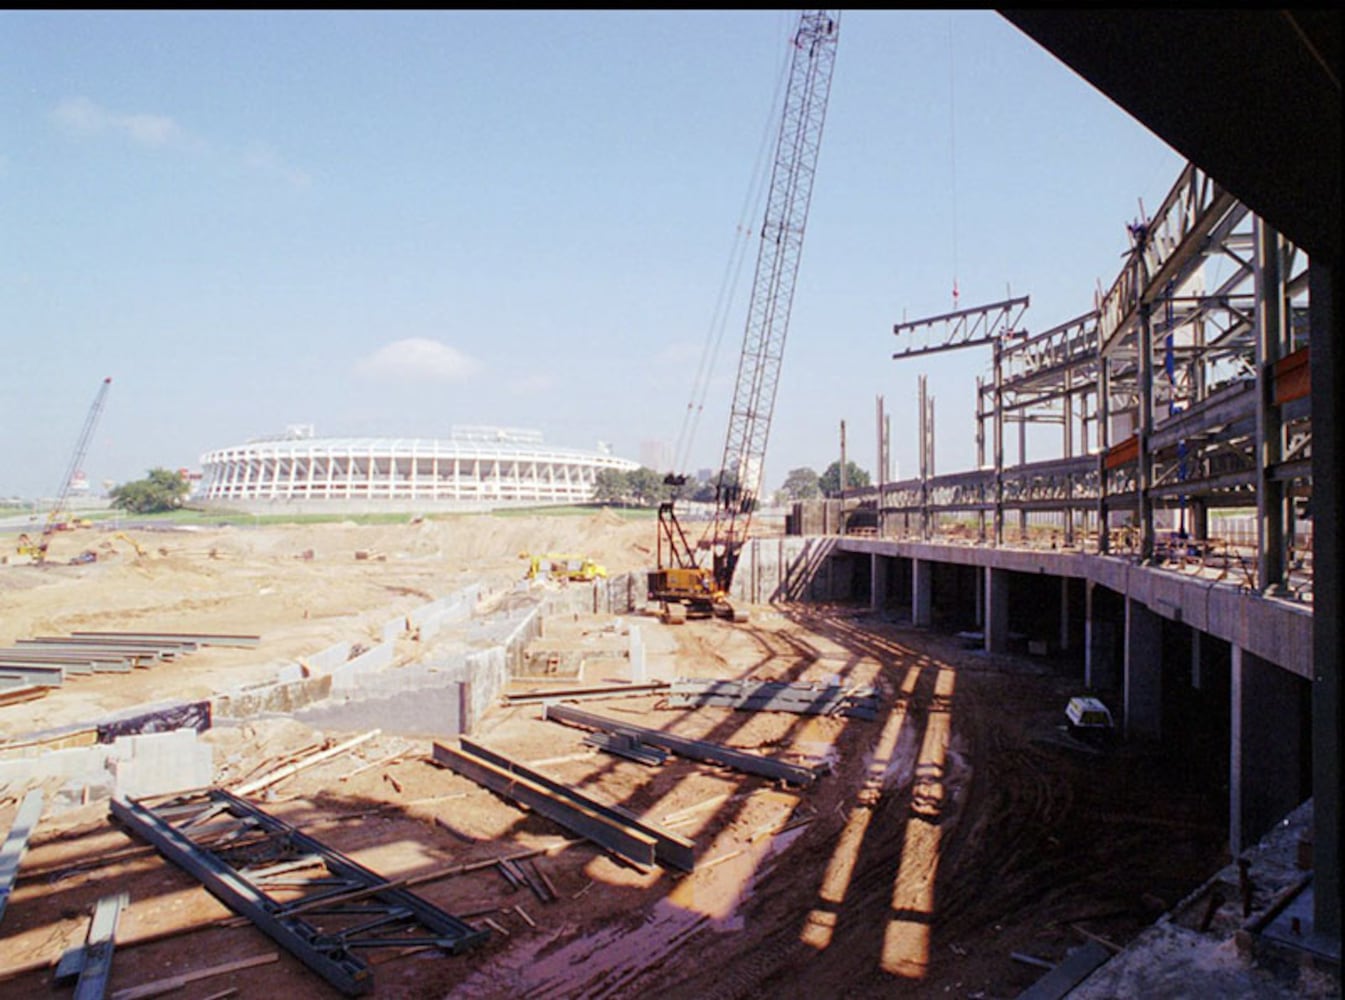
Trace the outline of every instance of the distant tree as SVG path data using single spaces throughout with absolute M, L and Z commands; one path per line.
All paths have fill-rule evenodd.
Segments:
M 808 467 L 800 467 L 790 471 L 781 488 L 782 492 L 787 501 L 803 500 L 817 498 L 821 493 L 820 478 L 816 471 Z
M 671 484 L 665 483 L 665 476 L 648 467 L 642 467 L 627 474 L 630 493 L 636 503 L 647 506 L 655 506 L 670 497 L 674 488 Z
M 819 478 L 819 486 L 825 494 L 837 493 L 840 489 L 840 463 L 836 460 L 822 474 Z M 861 488 L 871 485 L 869 473 L 856 465 L 853 461 L 846 461 L 846 482 L 847 488 Z
M 605 503 L 622 504 L 628 503 L 631 492 L 629 477 L 627 473 L 614 469 L 601 469 L 595 474 L 594 499 L 599 502 Z
M 181 507 L 190 491 L 190 483 L 178 472 L 159 467 L 149 470 L 146 478 L 126 483 L 114 488 L 110 494 L 112 506 L 132 513 L 141 514 L 164 512 Z

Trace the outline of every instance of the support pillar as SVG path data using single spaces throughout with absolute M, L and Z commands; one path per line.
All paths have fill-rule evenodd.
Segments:
M 1061 582 L 1059 648 L 1062 653 L 1070 649 L 1070 581 L 1068 577 L 1062 577 Z
M 632 625 L 629 629 L 629 658 L 631 666 L 631 683 L 636 684 L 646 683 L 647 679 L 647 669 L 645 649 L 639 626 Z
M 985 567 L 985 610 L 984 647 L 987 652 L 1003 652 L 1007 650 L 1009 626 L 1008 571 Z
M 1162 696 L 1162 619 L 1142 603 L 1127 597 L 1125 601 L 1124 680 L 1124 726 L 1127 739 L 1161 740 Z
M 1297 676 L 1235 645 L 1232 649 L 1230 745 L 1230 849 L 1235 855 L 1253 845 L 1306 797 L 1301 780 L 1300 762 L 1307 725 Z
M 932 603 L 933 599 L 932 576 L 933 564 L 927 560 L 916 558 L 912 560 L 912 623 L 918 627 L 929 627 L 932 623 Z
M 871 556 L 870 587 L 870 610 L 877 611 L 882 609 L 886 603 L 888 595 L 888 567 L 887 557 L 874 552 Z
M 1092 581 L 1085 581 L 1085 684 L 1091 690 L 1114 690 L 1117 686 L 1116 654 L 1117 634 L 1116 624 L 1099 613 L 1098 585 Z
M 974 579 L 975 609 L 975 624 L 977 628 L 983 628 L 985 621 L 985 575 L 986 571 L 984 567 L 973 567 Z
M 1191 626 L 1191 661 L 1190 665 L 1191 687 L 1195 690 L 1203 690 L 1204 680 L 1202 674 L 1202 633 L 1200 629 Z

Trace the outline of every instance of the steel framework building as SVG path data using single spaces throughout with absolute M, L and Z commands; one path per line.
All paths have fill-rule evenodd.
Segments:
M 1129 227 L 1133 246 L 1126 264 L 1092 311 L 1036 335 L 1022 329 L 1027 297 L 895 325 L 899 359 L 948 350 L 981 347 L 991 352 L 990 374 L 979 384 L 977 406 L 978 469 L 937 475 L 933 471 L 932 406 L 921 400 L 921 476 L 880 485 L 875 492 L 884 534 L 933 538 L 975 523 L 974 538 L 983 543 L 1047 544 L 1154 560 L 1207 552 L 1216 541 L 1209 514 L 1216 508 L 1254 511 L 1255 534 L 1246 574 L 1249 587 L 1311 599 L 1311 522 L 1305 517 L 1312 494 L 1312 403 L 1308 377 L 1308 257 L 1195 166 L 1187 165 L 1156 214 Z M 1025 430 L 1043 423 L 1059 427 L 1058 457 L 1029 461 Z M 1018 431 L 1016 462 L 1009 452 L 1010 427 Z
M 230 502 L 316 501 L 379 502 L 444 502 L 475 506 L 582 503 L 592 500 L 597 473 L 604 470 L 626 472 L 639 468 L 636 462 L 603 453 L 545 446 L 540 432 L 484 427 L 454 428 L 450 439 L 318 438 L 301 432 L 211 451 L 201 457 L 203 475 L 197 498 L 203 501 Z

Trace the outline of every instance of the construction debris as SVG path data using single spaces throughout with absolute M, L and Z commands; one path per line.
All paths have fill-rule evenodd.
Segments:
M 271 786 L 301 770 L 330 759 L 348 751 L 380 734 L 380 730 L 375 729 L 361 735 L 314 754 L 294 763 L 289 764 L 261 777 L 235 788 L 234 793 L 241 796 L 246 796 Z

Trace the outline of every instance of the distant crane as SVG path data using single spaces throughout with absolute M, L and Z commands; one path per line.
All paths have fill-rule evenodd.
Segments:
M 674 502 L 664 502 L 659 508 L 658 568 L 648 574 L 649 596 L 662 604 L 666 621 L 718 613 L 740 620 L 726 598 L 759 494 L 765 455 L 835 59 L 839 27 L 839 11 L 803 11 L 792 41 L 793 51 L 766 207 L 728 431 L 717 485 L 715 518 L 699 547 L 712 552 L 712 567 L 704 567 L 676 517 Z
M 103 408 L 112 379 L 108 377 L 103 380 L 87 415 L 68 467 L 61 482 L 56 499 L 47 517 L 40 538 L 35 543 L 26 535 L 20 535 L 18 549 L 20 555 L 28 555 L 38 564 L 45 562 L 51 536 L 62 527 L 66 513 L 65 509 L 75 477 L 82 467 L 92 435 Z

